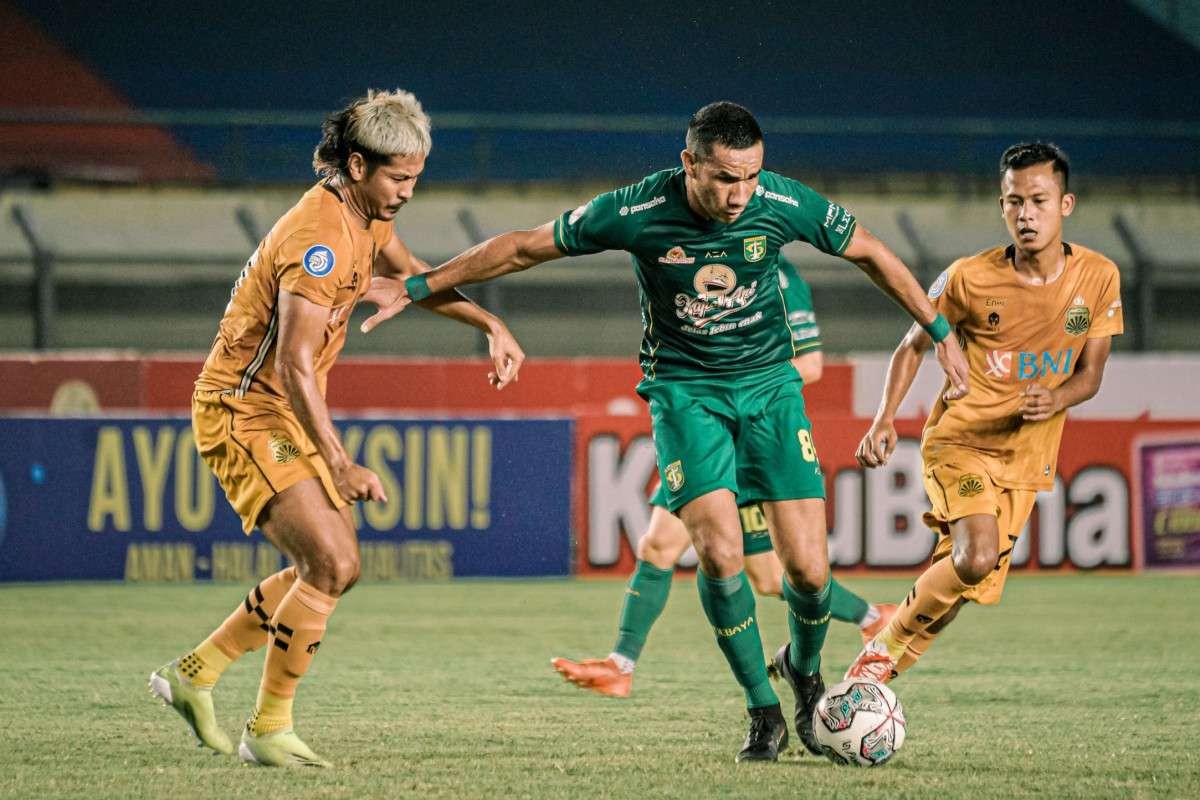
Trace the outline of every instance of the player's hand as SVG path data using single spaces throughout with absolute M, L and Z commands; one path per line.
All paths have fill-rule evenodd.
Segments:
M 371 279 L 369 288 L 362 298 L 363 302 L 371 303 L 378 307 L 378 311 L 362 323 L 360 329 L 362 333 L 368 333 L 381 323 L 399 313 L 412 302 L 405 288 L 404 277 L 376 276 Z
M 864 467 L 873 468 L 886 465 L 895 449 L 897 441 L 897 436 L 893 423 L 889 420 L 875 420 L 870 428 L 859 444 L 855 456 L 859 464 Z
M 1023 419 L 1027 421 L 1040 421 L 1048 419 L 1058 413 L 1061 409 L 1055 392 L 1038 384 L 1030 384 L 1022 393 L 1022 403 L 1019 409 Z
M 519 370 L 525 359 L 525 354 L 505 324 L 498 322 L 487 335 L 490 357 L 494 368 L 488 375 L 488 381 L 500 391 L 507 385 L 519 379 Z
M 966 395 L 969 390 L 969 370 L 965 355 L 959 346 L 954 336 L 949 336 L 935 345 L 935 351 L 938 361 L 950 383 L 950 388 L 943 394 L 946 401 L 958 399 Z
M 342 469 L 332 473 L 333 480 L 340 497 L 349 504 L 360 500 L 388 502 L 380 480 L 376 474 L 367 468 L 352 463 Z

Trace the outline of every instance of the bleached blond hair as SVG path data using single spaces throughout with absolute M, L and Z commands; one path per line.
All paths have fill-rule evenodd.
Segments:
M 345 172 L 350 153 L 359 152 L 372 169 L 395 156 L 427 155 L 431 149 L 430 121 L 416 97 L 409 92 L 397 88 L 395 91 L 370 90 L 366 95 L 353 101 L 346 108 L 328 115 L 322 125 L 322 138 L 314 152 L 313 168 L 320 177 L 329 178 Z

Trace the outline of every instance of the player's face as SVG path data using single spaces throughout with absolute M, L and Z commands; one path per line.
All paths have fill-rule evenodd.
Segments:
M 1037 253 L 1061 241 L 1063 218 L 1069 215 L 1073 209 L 1075 199 L 1073 194 L 1063 192 L 1060 179 L 1053 171 L 1053 164 L 1049 162 L 1018 169 L 1009 169 L 1003 175 L 1000 203 L 1010 236 L 1016 247 L 1027 253 Z
M 388 221 L 393 219 L 402 206 L 412 198 L 417 180 L 425 165 L 425 155 L 394 156 L 388 161 L 369 171 L 361 170 L 361 178 L 355 176 L 352 164 L 350 172 L 355 180 L 369 218 Z
M 689 195 L 705 217 L 723 222 L 732 222 L 740 216 L 750 201 L 758 184 L 763 161 L 763 145 L 761 141 L 745 149 L 735 150 L 717 144 L 706 158 L 698 160 L 688 151 L 683 151 L 682 158 L 689 185 Z

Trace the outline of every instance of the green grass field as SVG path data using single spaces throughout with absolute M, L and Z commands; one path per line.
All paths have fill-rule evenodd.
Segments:
M 778 765 L 734 765 L 733 757 L 747 728 L 741 696 L 711 638 L 691 582 L 679 582 L 644 654 L 629 701 L 595 697 L 562 682 L 547 665 L 551 655 L 602 656 L 612 644 L 621 586 L 613 582 L 471 582 L 362 586 L 343 599 L 297 701 L 297 730 L 338 768 L 299 772 L 246 767 L 195 748 L 180 719 L 147 696 L 147 673 L 198 641 L 242 598 L 242 586 L 47 585 L 0 588 L 4 637 L 0 668 L 0 796 L 17 798 L 359 797 L 650 798 L 683 797 L 823 798 L 1200 797 L 1200 577 L 1055 576 L 1014 578 L 999 609 L 968 608 L 920 666 L 893 685 L 909 713 L 909 741 L 891 764 L 871 771 L 839 767 L 791 748 Z M 251 709 L 262 658 L 262 650 L 230 669 L 215 694 L 223 723 L 233 735 Z M 836 622 L 825 649 L 826 679 L 838 677 L 859 646 L 856 629 Z M 766 643 L 772 651 L 785 634 L 783 603 L 759 601 Z M 908 581 L 851 579 L 846 584 L 873 599 L 899 599 Z

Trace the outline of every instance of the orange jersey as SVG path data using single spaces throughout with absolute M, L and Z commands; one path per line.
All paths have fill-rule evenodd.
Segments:
M 1087 339 L 1117 335 L 1124 330 L 1117 265 L 1098 253 L 1077 245 L 1063 244 L 1067 262 L 1061 275 L 1049 285 L 1029 285 L 1017 279 L 1012 246 L 994 248 L 954 262 L 930 289 L 930 300 L 956 329 L 969 363 L 970 391 L 965 398 L 947 402 L 940 395 L 925 426 L 922 448 L 927 467 L 940 462 L 939 455 L 947 448 L 971 448 L 994 457 L 1000 466 L 991 479 L 1004 488 L 1046 490 L 1052 488 L 1060 439 L 1066 415 L 1065 410 L 1044 421 L 1025 422 L 1018 411 L 1025 388 L 1034 382 L 1052 390 L 1070 378 Z
M 233 392 L 237 397 L 288 404 L 285 390 L 274 367 L 280 290 L 285 290 L 330 309 L 324 341 L 315 354 L 315 371 L 320 391 L 324 396 L 327 374 L 344 345 L 347 322 L 356 303 L 368 289 L 376 255 L 394 234 L 390 222 L 374 221 L 364 230 L 337 193 L 323 181 L 306 192 L 297 204 L 279 219 L 249 260 L 237 280 L 209 356 L 196 383 L 197 389 Z

